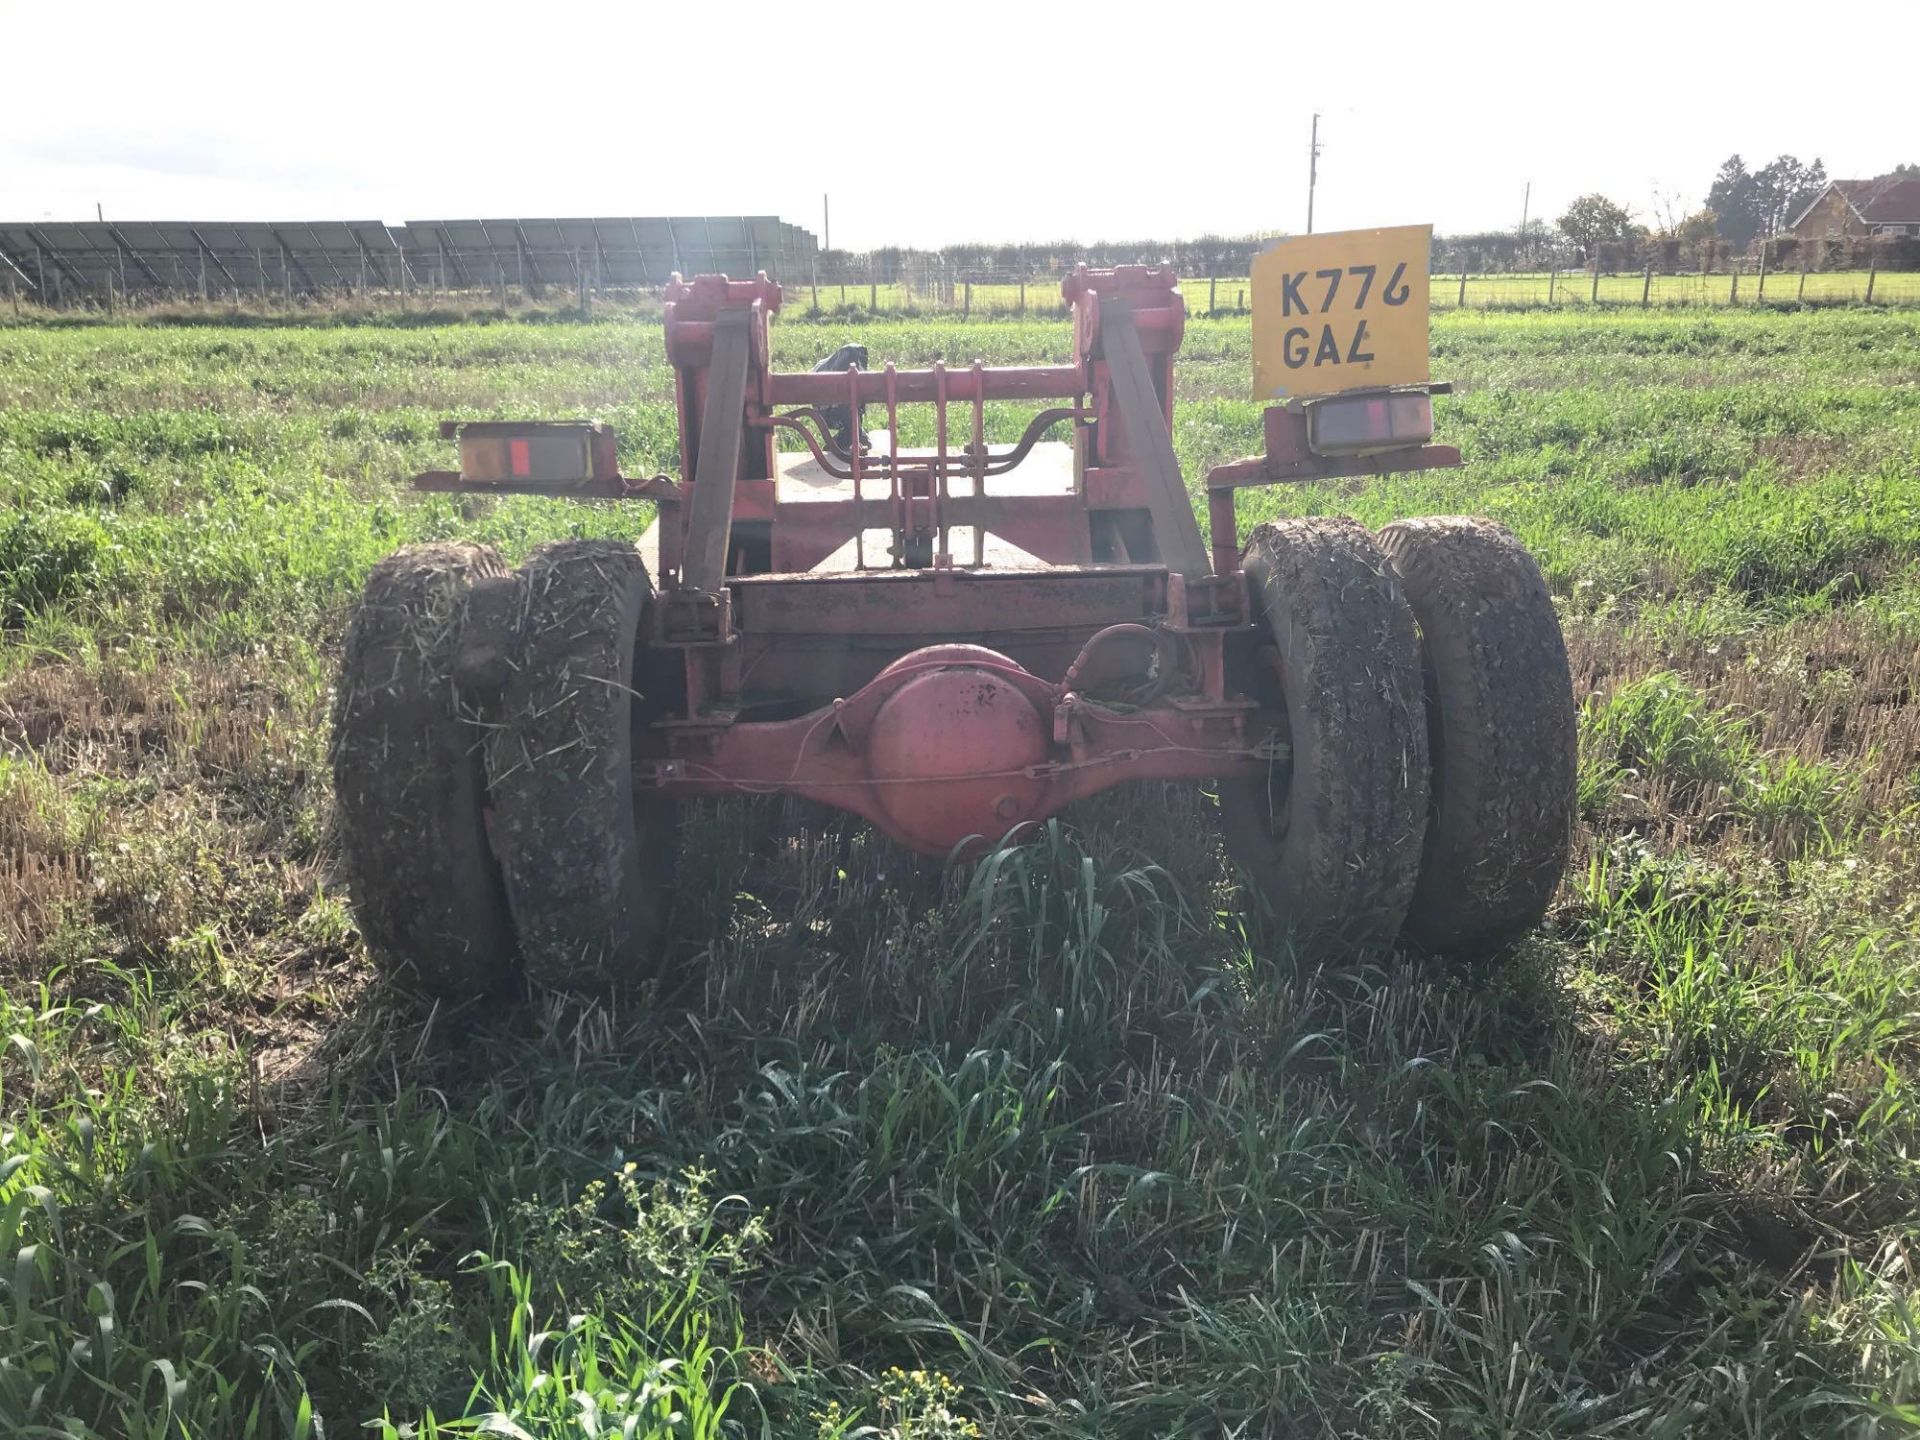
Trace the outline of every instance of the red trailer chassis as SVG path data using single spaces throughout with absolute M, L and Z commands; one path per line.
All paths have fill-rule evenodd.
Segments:
M 784 792 L 857 813 L 906 845 L 931 855 L 994 839 L 1117 783 L 1259 774 L 1286 750 L 1271 713 L 1236 687 L 1235 649 L 1254 629 L 1240 558 L 1234 495 L 1243 486 L 1458 465 L 1457 450 L 1429 444 L 1428 390 L 1338 397 L 1380 411 L 1374 443 L 1351 453 L 1316 453 L 1309 401 L 1266 411 L 1264 456 L 1216 468 L 1205 478 L 1211 537 L 1204 540 L 1172 447 L 1173 360 L 1184 338 L 1185 308 L 1173 271 L 1160 267 L 1080 268 L 1062 284 L 1074 320 L 1071 364 L 792 373 L 771 368 L 769 323 L 782 294 L 768 279 L 676 278 L 665 296 L 666 355 L 674 370 L 685 481 L 622 477 L 605 427 L 475 424 L 458 427 L 463 469 L 419 476 L 420 489 L 653 500 L 659 517 L 642 546 L 657 589 L 640 637 L 632 743 L 635 790 L 664 796 Z M 862 406 L 884 411 L 885 431 L 844 449 L 833 442 L 830 409 L 846 407 L 860 436 Z M 987 407 L 1007 401 L 1033 410 L 1017 443 L 990 446 Z M 1385 419 L 1392 401 L 1414 401 L 1426 428 L 1395 432 Z M 913 407 L 931 405 L 932 446 L 904 446 Z M 1070 425 L 1070 447 L 1043 437 Z

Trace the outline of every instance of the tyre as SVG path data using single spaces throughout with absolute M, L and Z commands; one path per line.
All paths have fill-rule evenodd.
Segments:
M 1419 625 L 1432 769 L 1431 806 L 1421 872 L 1404 930 L 1409 941 L 1438 952 L 1472 954 L 1501 949 L 1540 923 L 1566 865 L 1576 801 L 1576 714 L 1564 641 L 1546 586 L 1535 563 L 1509 531 L 1488 519 L 1448 517 L 1404 521 L 1382 529 L 1380 539 Z
M 474 589 L 508 573 L 497 553 L 480 545 L 443 543 L 407 547 L 375 565 L 349 627 L 334 710 L 331 756 L 348 883 L 362 935 L 382 969 L 408 972 L 425 990 L 453 999 L 493 990 L 510 970 L 515 950 L 504 891 L 486 836 L 485 786 L 479 731 L 455 675 L 455 661 Z
M 1266 524 L 1255 529 L 1243 557 L 1256 623 L 1251 642 L 1230 655 L 1229 679 L 1238 690 L 1262 702 L 1262 722 L 1286 750 L 1263 777 L 1221 782 L 1220 807 L 1229 853 L 1305 956 L 1338 960 L 1393 941 L 1401 928 L 1417 878 L 1428 803 L 1427 737 L 1414 618 L 1382 553 L 1367 530 L 1348 519 L 1317 518 Z
M 674 833 L 672 806 L 635 803 L 632 747 L 636 704 L 650 708 L 660 697 L 636 695 L 636 657 L 653 589 L 637 548 L 621 541 L 570 541 L 544 545 L 520 570 L 513 658 L 502 685 L 498 721 L 488 736 L 487 767 L 494 812 L 493 836 L 527 975 L 555 988 L 590 990 L 654 975 L 667 914 Z

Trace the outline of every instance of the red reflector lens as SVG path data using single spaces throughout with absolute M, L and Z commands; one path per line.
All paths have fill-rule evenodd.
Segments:
M 466 483 L 506 485 L 519 488 L 576 486 L 598 479 L 618 477 L 611 432 L 602 434 L 586 423 L 536 422 L 516 426 L 500 422 L 475 422 L 459 430 L 460 476 Z
M 1388 395 L 1330 397 L 1309 406 L 1309 443 L 1314 452 L 1325 455 L 1358 454 L 1421 444 L 1432 438 L 1433 428 L 1430 398 L 1424 393 L 1406 392 Z

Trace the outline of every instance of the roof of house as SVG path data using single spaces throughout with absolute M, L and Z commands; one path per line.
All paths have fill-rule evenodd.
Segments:
M 1886 176 L 1867 180 L 1834 180 L 1813 199 L 1791 223 L 1795 227 L 1832 191 L 1838 190 L 1864 224 L 1903 224 L 1920 223 L 1920 178 L 1900 178 Z

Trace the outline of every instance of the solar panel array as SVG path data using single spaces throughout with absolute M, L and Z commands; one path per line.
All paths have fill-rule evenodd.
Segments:
M 662 285 L 673 272 L 748 275 L 765 269 L 774 279 L 804 277 L 819 249 L 812 233 L 769 216 L 742 217 L 432 220 L 389 226 L 379 222 L 148 222 L 0 223 L 0 285 L 49 305 L 144 295 L 227 296 L 466 290 L 545 287 L 642 288 Z

